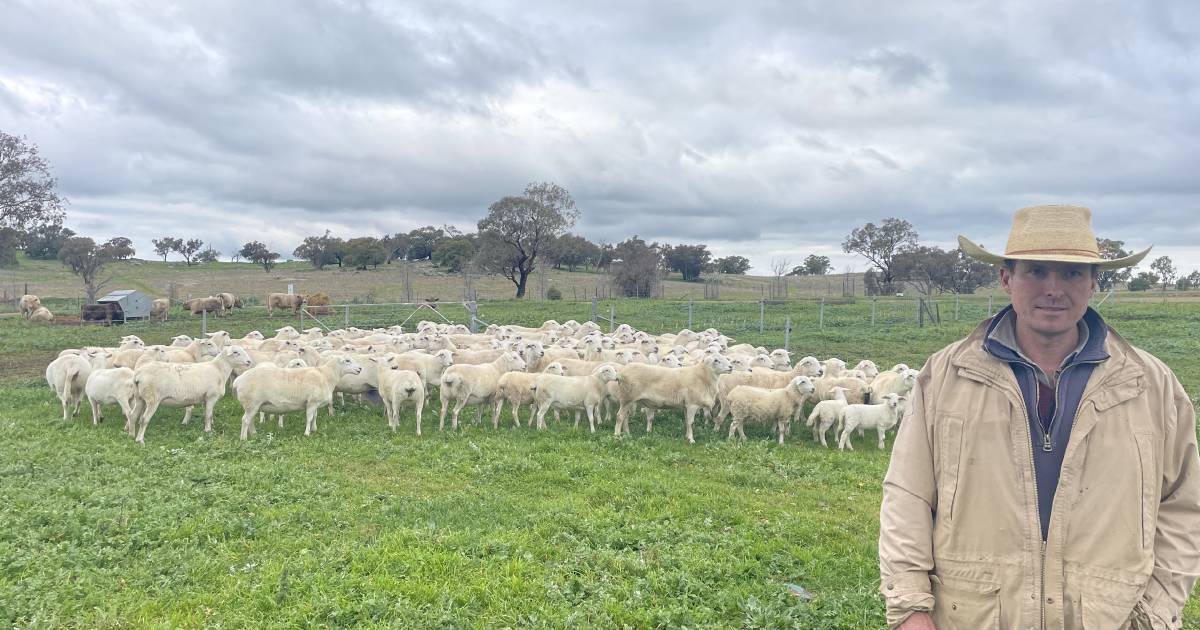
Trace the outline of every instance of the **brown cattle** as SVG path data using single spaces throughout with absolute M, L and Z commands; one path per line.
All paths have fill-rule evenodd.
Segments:
M 233 294 L 226 292 L 218 293 L 216 297 L 219 297 L 222 301 L 226 310 L 230 310 L 235 307 L 242 308 L 243 304 L 242 300 Z
M 168 314 L 170 303 L 169 299 L 165 298 L 162 298 L 153 300 L 150 318 L 152 321 L 157 320 L 161 322 L 167 321 Z
M 221 298 L 210 296 L 202 298 L 194 298 L 184 303 L 184 308 L 188 310 L 194 315 L 198 315 L 204 312 L 213 312 L 219 317 L 224 314 L 224 305 Z
M 273 314 L 273 310 L 277 308 L 284 309 L 291 309 L 293 314 L 297 314 L 299 310 L 304 304 L 308 296 L 307 294 L 296 294 L 272 293 L 268 295 L 267 304 L 268 312 L 269 316 Z

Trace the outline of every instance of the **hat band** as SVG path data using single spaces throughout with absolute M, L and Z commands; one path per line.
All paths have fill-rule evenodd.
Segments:
M 1074 249 L 1066 249 L 1056 248 L 1054 249 L 1036 249 L 1012 251 L 1005 252 L 1005 255 L 1053 254 L 1076 255 L 1102 260 L 1100 256 L 1095 252 L 1090 250 Z

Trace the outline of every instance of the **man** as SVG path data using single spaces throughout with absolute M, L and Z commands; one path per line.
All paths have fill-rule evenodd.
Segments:
M 1193 406 L 1180 384 L 1163 362 L 1123 340 L 1088 306 L 1099 270 L 1136 265 L 1150 250 L 1117 260 L 1101 260 L 1086 207 L 1038 206 L 1017 211 L 1004 256 L 990 253 L 960 235 L 962 250 L 976 259 L 1001 265 L 1000 280 L 1012 303 L 966 338 L 931 356 L 922 370 L 911 400 L 911 414 L 901 425 L 884 483 L 880 540 L 881 592 L 886 598 L 889 627 L 906 629 L 1175 629 L 1181 625 L 1180 614 L 1200 570 L 1200 471 Z

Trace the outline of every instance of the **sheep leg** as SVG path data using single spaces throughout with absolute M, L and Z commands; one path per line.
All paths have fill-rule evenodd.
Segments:
M 439 416 L 439 431 L 444 430 L 444 423 L 448 405 L 448 399 L 445 395 L 441 395 L 440 398 L 441 404 L 441 408 Z
M 693 427 L 694 419 L 699 408 L 694 405 L 687 405 L 685 409 L 686 439 L 689 444 L 694 444 Z
M 574 428 L 578 428 L 580 420 L 580 412 L 577 408 L 574 413 Z
M 885 433 L 886 429 L 879 427 L 877 428 L 878 434 L 878 447 L 880 450 L 884 449 L 885 443 Z
M 255 416 L 258 410 L 254 405 L 251 405 L 246 408 L 242 418 L 240 435 L 240 439 L 244 441 L 249 438 L 250 429 L 254 424 Z
M 586 407 L 586 411 L 589 423 L 589 429 L 591 433 L 595 433 L 595 418 L 596 412 L 595 405 L 590 405 Z
M 64 422 L 68 419 L 69 403 L 68 401 L 69 397 L 68 391 L 64 388 L 59 388 L 55 387 L 55 394 L 59 397 L 62 408 L 62 418 Z
M 741 441 L 746 441 L 746 436 L 744 432 L 744 422 L 738 422 L 738 431 L 739 437 Z
M 424 402 L 424 398 L 423 396 L 415 400 L 416 435 L 419 437 L 421 434 L 421 429 L 422 417 Z
M 72 414 L 72 418 L 78 416 L 80 408 L 84 395 L 81 390 L 73 393 L 74 399 L 74 409 Z
M 735 435 L 737 431 L 740 421 L 737 417 L 734 417 L 730 423 L 727 440 L 732 439 Z
M 520 402 L 516 401 L 510 400 L 511 407 L 511 411 L 514 427 L 519 428 L 521 427 L 519 415 Z M 529 425 L 532 425 L 533 421 L 533 416 L 531 412 Z
M 140 420 L 135 440 L 137 443 L 144 444 L 144 434 L 149 423 L 161 401 L 152 399 L 147 401 Z
M 656 410 L 648 407 L 645 410 L 645 414 L 647 423 L 646 432 L 651 434 L 652 430 L 653 421 L 656 414 Z
M 503 399 L 498 399 L 493 404 L 492 419 L 493 429 L 497 431 L 499 418 L 501 413 L 503 404 Z M 482 405 L 479 406 L 482 413 Z
M 460 412 L 467 405 L 468 398 L 464 397 L 456 402 L 453 410 L 452 419 L 452 430 L 458 430 L 458 420 Z
M 730 411 L 728 403 L 724 400 L 719 401 L 720 406 L 718 412 L 713 418 L 713 431 L 719 430 L 724 421 L 725 417 L 729 415 Z
M 788 426 L 787 421 L 782 419 L 778 421 L 777 430 L 778 428 L 778 442 L 780 445 L 784 444 L 784 437 L 787 432 L 788 434 Z
M 307 437 L 316 430 L 316 416 L 319 405 L 309 405 L 306 409 L 306 424 L 304 434 Z
M 622 433 L 622 428 L 624 424 L 628 419 L 630 409 L 628 404 L 621 404 L 617 412 L 616 420 L 614 424 L 614 436 L 619 438 Z
M 550 402 L 543 402 L 538 405 L 536 416 L 537 422 L 537 430 L 541 431 L 546 429 L 546 425 L 544 421 L 545 416 L 550 407 Z
M 100 404 L 94 400 L 89 398 L 89 404 L 91 409 L 93 420 L 93 426 L 97 425 L 102 419 Z
M 849 450 L 854 450 L 850 438 L 856 427 L 852 421 L 847 421 L 841 435 L 839 442 L 839 449 L 849 448 Z
M 263 422 L 263 421 L 265 417 L 265 413 L 261 411 L 258 413 L 258 417 L 257 421 L 260 423 Z
M 212 431 L 213 409 L 219 396 L 215 396 L 205 400 L 205 420 L 204 431 L 207 433 Z
M 185 410 L 185 414 L 182 421 L 182 424 L 185 425 L 189 424 L 191 417 L 193 412 L 194 406 L 188 406 Z

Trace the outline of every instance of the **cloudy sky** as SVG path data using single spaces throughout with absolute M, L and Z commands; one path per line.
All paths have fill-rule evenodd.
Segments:
M 378 235 L 443 222 L 471 230 L 490 203 L 535 181 L 555 181 L 570 190 L 583 214 L 576 231 L 596 241 L 616 242 L 636 233 L 648 240 L 707 243 L 717 255 L 744 254 L 765 274 L 772 258 L 828 254 L 839 268 L 867 266 L 839 249 L 850 228 L 891 216 L 911 220 L 924 241 L 949 246 L 958 232 L 1002 249 L 1013 210 L 1033 203 L 1077 203 L 1094 208 L 1096 233 L 1171 255 L 1185 272 L 1200 265 L 1200 4 L 1190 0 L 1133 2 L 811 2 L 590 2 L 320 1 L 90 2 L 0 0 L 0 129 L 37 143 L 70 200 L 66 224 L 87 236 L 131 236 L 143 257 L 153 256 L 149 238 L 164 235 L 202 238 L 226 253 L 255 238 L 286 255 L 309 234 Z

